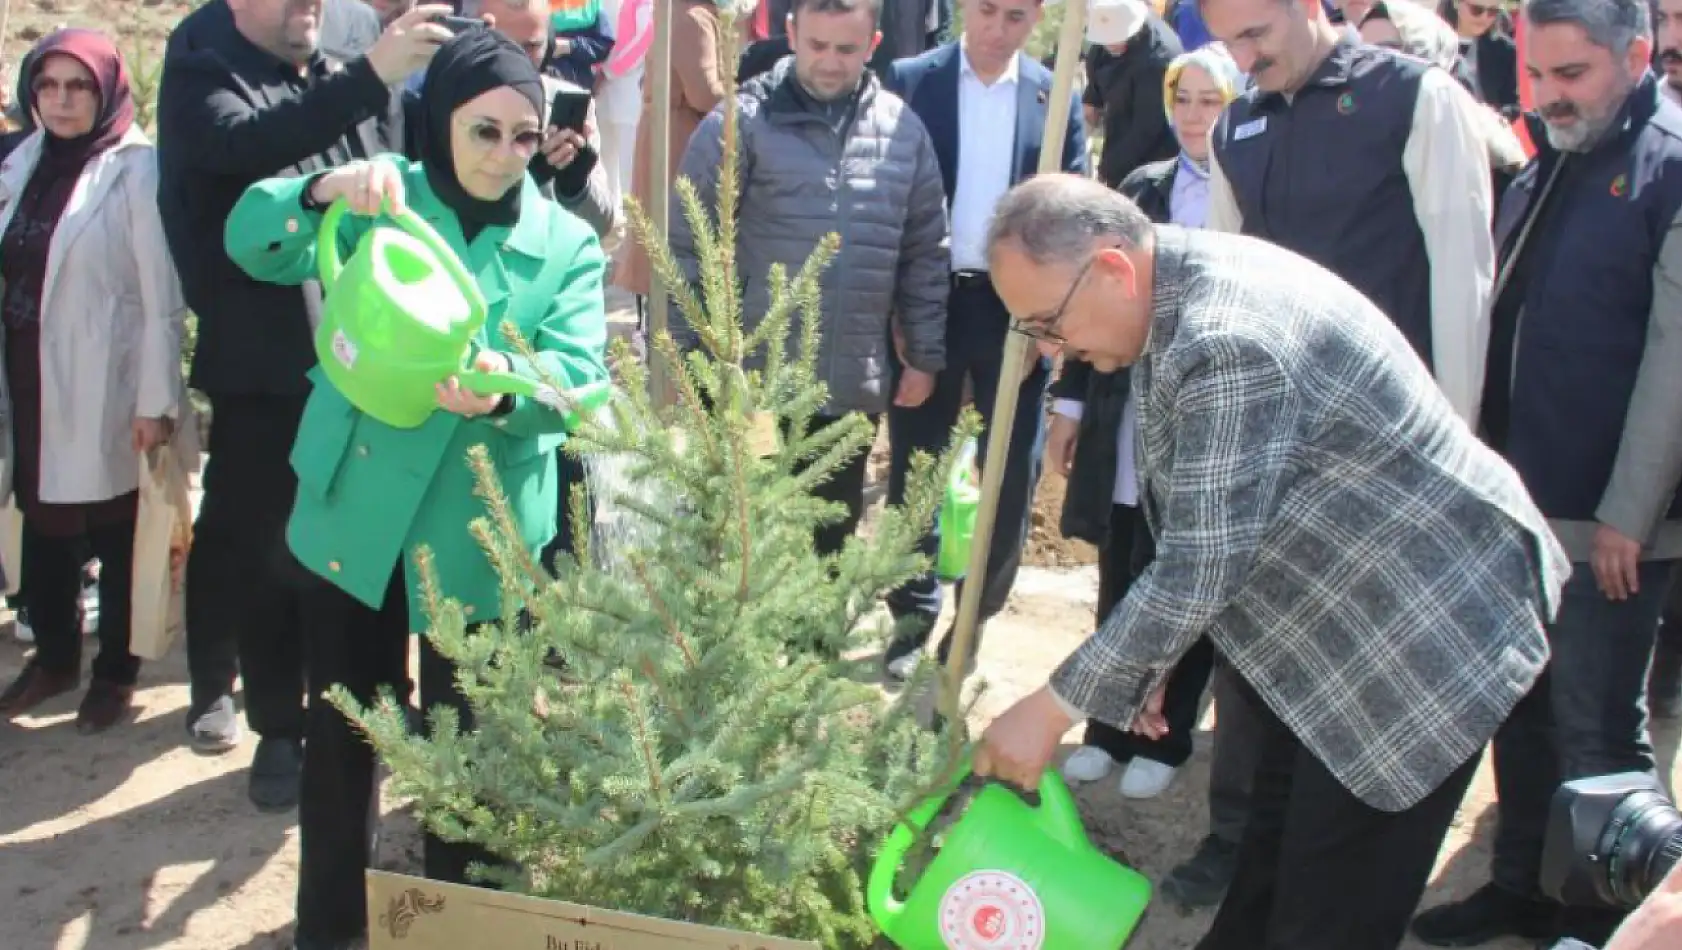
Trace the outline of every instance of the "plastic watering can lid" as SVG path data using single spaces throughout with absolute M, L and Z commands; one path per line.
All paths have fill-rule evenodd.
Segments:
M 415 305 L 404 307 L 406 311 L 441 331 L 450 329 L 450 324 L 460 325 L 440 304 L 442 281 L 447 279 L 467 308 L 466 316 L 472 320 L 465 334 L 471 338 L 485 317 L 487 307 L 481 291 L 455 252 L 431 225 L 410 209 L 387 214 L 406 234 L 381 234 L 376 231 L 370 237 L 375 241 L 376 263 L 381 273 L 394 278 L 385 285 Z M 342 198 L 335 201 L 325 214 L 318 236 L 317 257 L 323 290 L 329 294 L 344 269 L 336 238 L 349 204 Z M 410 275 L 391 273 L 394 266 L 405 271 L 413 267 L 430 267 L 431 274 L 416 282 L 399 279 Z

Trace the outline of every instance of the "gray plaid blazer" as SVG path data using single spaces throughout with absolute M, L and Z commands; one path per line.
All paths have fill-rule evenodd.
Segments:
M 1143 506 L 1157 542 L 1156 558 L 1094 635 L 1056 671 L 1051 684 L 1057 695 L 1100 721 L 1128 725 L 1183 652 L 1205 634 L 1293 732 L 1353 794 L 1379 810 L 1398 811 L 1416 804 L 1485 744 L 1540 673 L 1549 655 L 1544 634 L 1571 566 L 1507 462 L 1485 447 L 1456 415 L 1411 347 L 1374 305 L 1334 275 L 1302 257 L 1250 237 L 1157 227 L 1151 336 L 1132 372 L 1139 413 L 1137 460 Z

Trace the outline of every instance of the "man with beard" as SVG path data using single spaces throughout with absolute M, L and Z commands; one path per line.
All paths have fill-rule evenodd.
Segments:
M 743 283 L 741 316 L 748 331 L 755 329 L 770 305 L 767 272 L 777 264 L 796 274 L 824 236 L 838 232 L 841 250 L 821 277 L 817 372 L 828 389 L 828 400 L 809 424 L 814 432 L 855 411 L 877 422 L 890 405 L 915 408 L 929 399 L 946 359 L 946 308 L 951 280 L 945 190 L 934 144 L 915 112 L 865 68 L 879 41 L 877 0 L 795 0 L 786 28 L 794 54 L 742 87 L 735 99 L 718 104 L 691 136 L 678 173 L 693 182 L 703 207 L 714 208 L 723 161 L 725 109 L 737 109 L 740 191 L 737 210 L 736 265 Z M 846 505 L 847 517 L 819 528 L 814 542 L 819 555 L 836 554 L 856 527 L 863 512 L 867 453 L 861 450 L 812 490 L 816 496 Z M 703 261 L 686 215 L 672 215 L 672 253 L 692 286 L 699 286 Z M 889 320 L 892 313 L 903 336 L 903 371 L 894 380 Z M 681 345 L 692 347 L 699 341 L 693 328 L 677 319 L 672 332 Z M 763 354 L 754 353 L 749 362 L 756 369 Z
M 187 584 L 187 649 L 192 691 L 186 724 L 195 752 L 224 753 L 238 747 L 240 731 L 232 695 L 236 673 L 243 678 L 247 720 L 260 737 L 251 768 L 249 797 L 262 810 L 287 810 L 297 803 L 305 706 L 300 619 L 283 532 L 297 490 L 289 456 L 309 388 L 306 372 L 317 363 L 311 339 L 311 305 L 301 289 L 254 281 L 229 260 L 223 240 L 224 223 L 236 200 L 252 182 L 275 175 L 312 175 L 383 150 L 375 127 L 390 103 L 389 87 L 425 65 L 449 32 L 425 20 L 449 11 L 445 5 L 419 6 L 387 28 L 366 54 L 346 63 L 326 57 L 318 47 L 324 0 L 228 0 L 205 5 L 183 20 L 169 42 L 158 100 L 159 204 L 165 235 L 200 331 L 189 382 L 210 400 L 213 424 Z
M 1656 52 L 1653 65 L 1662 73 L 1661 90 L 1674 101 L 1682 104 L 1682 0 L 1654 0 L 1652 5 Z
M 1554 660 L 1529 696 L 1520 702 L 1494 740 L 1499 816 L 1490 883 L 1463 901 L 1422 913 L 1414 933 L 1434 946 L 1470 946 L 1508 934 L 1541 939 L 1564 936 L 1602 944 L 1618 915 L 1610 909 L 1565 910 L 1542 897 L 1538 877 L 1549 799 L 1563 780 L 1624 771 L 1655 771 L 1646 725 L 1645 681 L 1673 563 L 1682 556 L 1682 208 L 1682 108 L 1661 94 L 1648 66 L 1651 52 L 1648 0 L 1532 0 L 1524 8 L 1528 64 L 1546 136 L 1504 199 L 1495 230 L 1501 253 L 1480 426 L 1486 441 L 1512 463 L 1574 563 L 1558 615 L 1547 631 Z

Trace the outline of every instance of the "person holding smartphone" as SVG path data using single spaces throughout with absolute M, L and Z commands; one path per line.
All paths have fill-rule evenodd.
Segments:
M 585 221 L 607 243 L 616 229 L 618 206 L 605 171 L 599 164 L 600 144 L 596 132 L 590 91 L 543 70 L 553 51 L 553 38 L 545 0 L 462 0 L 459 17 L 442 18 L 437 22 L 454 33 L 477 27 L 490 28 L 520 46 L 542 74 L 546 107 L 544 142 L 528 168 L 543 194 Z M 404 155 L 417 158 L 419 148 L 413 137 L 421 76 L 416 75 L 404 91 Z

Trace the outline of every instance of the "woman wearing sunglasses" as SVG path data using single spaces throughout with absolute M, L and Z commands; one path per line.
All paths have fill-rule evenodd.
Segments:
M 1474 93 L 1481 101 L 1495 109 L 1510 122 L 1520 114 L 1517 51 L 1512 31 L 1512 23 L 1499 0 L 1443 0 L 1437 12 L 1458 34 L 1462 58 L 1474 80 Z
M 541 196 L 525 169 L 542 140 L 543 89 L 537 69 L 522 49 L 495 31 L 473 29 L 442 45 L 428 69 L 421 91 L 420 163 L 388 156 L 303 179 L 271 179 L 252 186 L 232 211 L 226 227 L 229 255 L 256 279 L 298 283 L 316 272 L 315 248 L 323 210 L 340 198 L 354 211 L 338 240 L 347 255 L 381 208 L 409 208 L 433 226 L 476 278 L 490 310 L 475 365 L 550 380 L 569 388 L 605 378 L 604 258 L 590 226 Z M 535 553 L 554 536 L 560 492 L 555 450 L 563 439 L 561 415 L 525 397 L 477 395 L 450 379 L 437 387 L 438 411 L 417 429 L 395 429 L 362 414 L 317 371 L 292 456 L 300 485 L 288 529 L 289 548 L 310 575 L 304 621 L 309 680 L 315 696 L 335 682 L 366 704 L 384 687 L 404 697 L 410 631 L 426 631 L 415 551 L 425 545 L 444 596 L 456 600 L 474 625 L 498 619 L 502 604 L 498 577 L 468 526 L 486 513 L 467 460 L 472 446 L 487 446 L 526 547 Z M 370 801 L 375 789 L 373 751 L 336 707 L 314 700 L 309 711 L 301 786 L 297 947 L 305 949 L 354 945 L 364 934 L 367 917 L 362 879 L 371 841 Z M 454 669 L 422 637 L 420 679 L 422 708 L 443 704 L 459 710 L 463 728 L 472 728 L 471 712 L 455 687 Z M 428 837 L 423 858 L 427 876 L 460 882 L 470 861 L 491 859 L 477 849 Z M 503 329 L 510 326 L 536 349 L 536 365 L 513 351 Z

